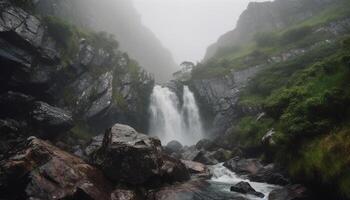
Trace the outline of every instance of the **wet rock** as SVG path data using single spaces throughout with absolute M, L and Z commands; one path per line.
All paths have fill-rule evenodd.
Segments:
M 269 197 L 268 195 L 268 200 L 304 200 L 308 199 L 308 192 L 306 188 L 304 186 L 300 185 L 290 185 L 280 189 L 276 189 L 270 192 Z
M 263 182 L 271 184 L 280 185 L 286 185 L 290 183 L 290 182 L 281 172 L 277 170 L 273 164 L 272 164 L 265 166 L 259 170 L 256 174 L 252 174 L 248 175 L 248 179 L 252 181 L 259 182 Z
M 142 184 L 151 179 L 152 177 L 161 175 L 162 158 L 161 151 L 161 144 L 159 140 L 136 132 L 134 129 L 125 125 L 117 124 L 106 131 L 103 141 L 102 147 L 93 154 L 90 160 L 102 169 L 105 175 L 111 179 L 112 181 L 119 182 L 119 181 L 135 185 Z
M 113 191 L 111 195 L 111 200 L 139 200 L 144 199 L 139 196 L 141 195 L 139 195 L 134 191 L 132 190 L 122 189 L 117 189 Z
M 175 153 L 179 153 L 182 149 L 183 147 L 181 143 L 177 141 L 173 140 L 174 141 L 171 141 L 166 145 L 164 149 L 166 153 L 170 154 Z
M 211 151 L 211 156 L 216 160 L 219 162 L 223 162 L 228 160 L 232 158 L 232 153 L 231 151 L 220 148 L 221 149 L 216 150 L 212 152 Z
M 215 150 L 217 147 L 214 142 L 208 139 L 203 139 L 199 141 L 198 141 L 196 145 L 196 148 L 199 150 L 203 150 L 201 149 L 208 151 Z
M 213 165 L 218 163 L 218 161 L 213 157 L 211 153 L 204 150 L 199 150 L 194 146 L 186 148 L 183 149 L 182 158 L 184 160 L 188 160 L 197 162 L 208 165 Z
M 92 154 L 96 152 L 99 148 L 101 148 L 103 142 L 104 134 L 100 134 L 100 135 L 93 137 L 90 141 L 87 147 L 85 148 L 84 153 L 85 155 L 89 157 L 93 155 Z
M 266 195 L 262 194 L 264 193 L 258 192 L 253 188 L 252 188 L 248 182 L 240 182 L 230 188 L 231 191 L 240 193 L 245 194 L 249 194 L 257 196 L 261 198 L 262 198 Z
M 30 119 L 31 123 L 36 130 L 40 130 L 42 132 L 38 134 L 44 138 L 53 138 L 57 136 L 56 134 L 66 131 L 67 131 L 73 127 L 73 121 L 72 117 L 70 113 L 59 108 L 51 106 L 48 104 L 44 102 L 35 102 L 33 108 L 33 109 L 30 114 Z
M 210 178 L 211 176 L 209 168 L 205 165 L 201 163 L 192 161 L 185 160 L 181 160 L 182 163 L 184 164 L 191 174 L 197 177 L 202 178 Z
M 197 152 L 199 153 L 194 157 L 193 161 L 199 162 L 207 165 L 214 165 L 219 163 L 209 152 L 201 150 L 201 151 Z
M 260 170 L 264 167 L 263 166 L 258 159 L 242 159 L 238 157 L 235 157 L 224 163 L 224 166 L 234 172 L 240 175 L 255 174 L 257 174 L 259 170 Z
M 163 164 L 161 167 L 162 175 L 162 181 L 168 183 L 180 182 L 189 180 L 190 179 L 190 175 L 188 170 L 187 169 L 185 164 L 179 160 L 165 155 L 162 156 Z
M 110 199 L 110 194 L 112 190 L 111 184 L 103 176 L 99 170 L 87 164 L 81 159 L 63 151 L 55 147 L 48 143 L 33 137 L 28 139 L 26 144 L 11 152 L 9 157 L 1 161 L 0 166 L 0 178 L 1 182 L 0 187 L 0 192 L 2 197 L 13 199 L 37 199 L 91 199 L 95 200 L 104 199 Z

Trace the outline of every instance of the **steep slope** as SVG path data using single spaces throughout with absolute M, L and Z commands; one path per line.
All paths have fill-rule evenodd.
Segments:
M 261 32 L 272 31 L 282 29 L 292 24 L 302 21 L 315 15 L 325 7 L 338 2 L 338 0 L 276 0 L 272 2 L 253 2 L 248 5 L 248 7 L 241 15 L 235 29 L 221 36 L 216 43 L 211 45 L 207 50 L 204 61 L 206 61 L 214 56 L 219 51 L 225 51 L 225 49 L 233 48 L 247 42 L 253 38 L 256 33 Z
M 139 15 L 130 0 L 104 0 L 100 1 L 88 0 L 75 0 L 71 1 L 65 0 L 61 1 L 53 0 L 40 0 L 36 6 L 38 10 L 45 14 L 55 15 L 65 19 L 68 19 L 78 25 L 89 28 L 96 31 L 104 31 L 113 34 L 119 42 L 121 49 L 129 53 L 130 56 L 135 59 L 148 71 L 154 75 L 156 80 L 160 82 L 164 82 L 171 79 L 173 72 L 177 71 L 178 67 L 172 57 L 171 53 L 167 50 L 150 30 L 142 25 Z
M 309 13 L 311 7 L 318 11 L 306 16 L 302 19 L 297 15 L 289 14 L 284 17 L 285 24 L 277 28 L 275 18 L 265 18 L 261 23 L 271 28 L 271 24 L 276 28 L 268 29 L 260 28 L 256 30 L 255 23 L 244 24 L 249 29 L 254 31 L 245 38 L 241 36 L 242 41 L 238 47 L 230 47 L 218 52 L 205 63 L 198 64 L 192 72 L 192 79 L 188 81 L 201 103 L 203 110 L 207 108 L 208 118 L 212 118 L 213 134 L 217 143 L 227 148 L 242 148 L 246 157 L 261 157 L 267 162 L 275 162 L 286 168 L 293 179 L 306 184 L 320 195 L 320 199 L 350 199 L 349 182 L 349 128 L 350 111 L 348 106 L 350 102 L 349 68 L 350 54 L 349 49 L 350 35 L 350 6 L 349 1 L 320 1 L 296 0 L 294 1 L 277 1 L 255 5 L 268 5 L 269 9 L 259 9 L 252 12 L 252 6 L 242 15 L 243 19 L 248 15 L 259 13 L 263 16 L 282 10 L 293 11 L 294 3 L 306 4 L 311 2 L 318 3 L 298 9 L 298 13 Z M 227 44 L 236 45 L 236 36 Z

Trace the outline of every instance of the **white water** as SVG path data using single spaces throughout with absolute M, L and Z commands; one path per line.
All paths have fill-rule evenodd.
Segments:
M 198 107 L 195 100 L 194 96 L 187 86 L 184 86 L 183 91 L 183 104 L 181 107 L 177 95 L 168 88 L 157 85 L 153 89 L 152 96 L 151 94 L 150 113 L 151 116 L 150 121 L 150 129 L 149 133 L 154 136 L 156 136 L 161 140 L 164 145 L 173 140 L 176 140 L 185 145 L 190 145 L 194 144 L 198 141 L 203 138 L 203 130 Z
M 238 176 L 234 173 L 225 167 L 224 168 L 223 163 L 221 163 L 210 167 L 211 172 L 213 175 L 210 181 L 212 184 L 219 183 L 223 186 L 219 189 L 225 192 L 229 192 L 230 190 L 230 186 L 242 181 L 247 182 L 257 191 L 262 193 L 266 196 L 264 198 L 260 198 L 253 195 L 248 195 L 238 194 L 245 197 L 248 199 L 253 200 L 267 200 L 270 192 L 275 189 L 280 188 L 280 186 L 273 185 L 265 183 L 261 183 L 249 181 L 248 179 L 244 179 Z

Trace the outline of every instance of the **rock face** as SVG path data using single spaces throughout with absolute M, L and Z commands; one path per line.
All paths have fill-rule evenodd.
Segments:
M 63 151 L 39 139 L 32 137 L 27 140 L 26 144 L 15 152 L 11 152 L 12 155 L 1 161 L 0 166 L 1 173 L 0 178 L 1 182 L 0 191 L 2 197 L 17 199 L 103 199 L 110 199 L 110 194 L 113 188 L 109 181 L 104 178 L 102 172 L 95 168 L 87 164 L 82 160 Z
M 240 182 L 230 188 L 231 191 L 240 193 L 245 194 L 249 194 L 257 196 L 261 198 L 262 198 L 266 195 L 262 194 L 264 193 L 258 192 L 253 188 L 251 187 L 249 183 L 245 182 Z
M 248 109 L 250 108 L 241 108 L 237 106 L 240 90 L 246 85 L 249 80 L 253 77 L 261 70 L 263 66 L 254 66 L 245 70 L 239 71 L 233 71 L 225 76 L 219 78 L 207 79 L 193 80 L 193 84 L 194 90 L 199 98 L 201 102 L 201 106 L 207 109 L 211 109 L 211 112 L 214 113 L 213 126 L 213 133 L 222 134 L 229 128 L 233 120 L 239 117 L 242 112 L 255 112 Z
M 165 180 L 166 182 L 170 182 L 187 180 L 189 177 L 188 171 L 182 163 L 175 159 L 163 156 L 161 150 L 161 144 L 159 140 L 136 132 L 134 129 L 126 125 L 116 124 L 110 129 L 106 131 L 102 145 L 91 157 L 91 162 L 100 167 L 103 171 L 105 175 L 114 181 L 119 181 L 134 185 L 139 185 L 148 182 L 153 182 Z
M 67 49 L 63 48 L 61 43 L 49 29 L 46 20 L 42 20 L 41 12 L 33 14 L 13 5 L 12 1 L 2 0 L 0 4 L 0 59 L 1 66 L 0 73 L 0 102 L 1 110 L 0 119 L 6 120 L 10 119 L 15 121 L 26 129 L 26 136 L 33 135 L 47 139 L 51 139 L 70 130 L 77 121 L 85 125 L 93 125 L 95 132 L 103 131 L 117 122 L 127 123 L 141 130 L 147 130 L 147 100 L 152 90 L 154 81 L 146 72 L 140 69 L 131 73 L 128 69 L 132 62 L 124 52 L 111 52 L 107 49 L 84 38 L 78 38 L 75 42 L 77 46 L 76 52 L 70 52 L 67 57 Z M 42 3 L 48 6 L 55 6 L 56 1 L 34 1 L 39 8 Z
M 104 31 L 111 33 L 118 37 L 119 43 L 122 50 L 125 51 L 139 62 L 148 71 L 155 75 L 155 79 L 159 82 L 165 82 L 172 78 L 172 73 L 178 70 L 178 66 L 173 59 L 170 53 L 161 43 L 152 32 L 142 25 L 138 14 L 131 1 L 123 0 L 112 1 L 108 0 L 97 1 L 91 0 L 39 0 L 35 2 L 37 10 L 44 15 L 53 15 L 70 21 L 77 25 L 94 30 L 97 32 Z M 147 56 L 143 53 L 148 51 Z M 152 49 L 152 51 L 147 50 Z

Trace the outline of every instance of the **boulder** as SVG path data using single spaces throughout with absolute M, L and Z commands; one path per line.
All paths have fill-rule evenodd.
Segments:
M 161 167 L 161 171 L 162 171 L 161 175 L 162 179 L 162 182 L 171 183 L 177 182 L 186 181 L 190 179 L 190 174 L 184 163 L 179 160 L 166 155 L 163 155 L 162 160 L 163 160 L 163 164 Z
M 224 163 L 224 166 L 234 172 L 240 175 L 246 175 L 257 174 L 259 170 L 260 170 L 264 167 L 263 166 L 258 159 L 242 159 L 239 157 L 235 157 Z
M 218 162 L 211 154 L 211 153 L 204 150 L 200 150 L 196 149 L 193 145 L 193 147 L 184 148 L 182 155 L 182 159 L 187 160 L 189 160 L 197 162 L 208 165 L 213 165 L 218 163 Z
M 248 179 L 252 181 L 258 182 L 262 182 L 271 184 L 280 185 L 286 185 L 290 183 L 290 181 L 278 170 L 277 170 L 273 164 L 272 164 L 265 166 L 259 170 L 256 174 L 252 174 L 248 175 Z
M 208 139 L 201 139 L 203 140 L 198 141 L 196 145 L 196 149 L 200 150 L 204 149 L 202 150 L 210 151 L 215 150 L 217 147 L 217 145 L 212 141 Z
M 242 182 L 244 181 L 240 182 L 230 188 L 231 191 L 240 193 L 245 194 L 249 194 L 257 196 L 261 198 L 262 198 L 266 195 L 262 194 L 264 193 L 258 192 L 253 188 L 251 186 L 248 182 Z
M 47 139 L 56 137 L 58 133 L 61 133 L 70 130 L 73 126 L 72 114 L 57 107 L 54 107 L 44 102 L 36 101 L 33 106 L 33 110 L 30 113 L 30 122 L 34 129 L 40 131 L 39 135 L 43 138 Z
M 206 179 L 211 177 L 210 171 L 208 167 L 205 165 L 201 163 L 192 161 L 185 160 L 181 160 L 182 163 L 184 164 L 191 174 L 191 175 L 195 176 L 199 178 L 204 178 Z
M 124 182 L 130 184 L 137 185 L 142 184 L 148 181 L 153 177 L 161 175 L 162 158 L 161 149 L 161 144 L 159 140 L 137 132 L 132 128 L 126 125 L 116 124 L 114 126 L 106 131 L 101 148 L 91 155 L 90 161 L 101 168 L 106 176 L 114 182 Z
M 183 146 L 181 143 L 175 140 L 171 141 L 164 147 L 165 152 L 169 154 L 175 153 L 179 153 L 182 150 Z
M 304 200 L 308 199 L 308 192 L 306 188 L 304 186 L 300 185 L 289 185 L 285 187 L 280 189 L 276 189 L 270 192 L 269 197 L 268 195 L 268 200 Z
M 228 160 L 232 158 L 233 153 L 231 151 L 220 148 L 221 149 L 216 150 L 212 152 L 211 153 L 211 157 L 218 161 L 219 162 L 223 162 Z
M 110 199 L 110 194 L 112 190 L 112 186 L 109 181 L 105 179 L 101 171 L 89 165 L 79 158 L 67 153 L 48 143 L 34 137 L 30 137 L 24 145 L 19 147 L 12 151 L 8 157 L 0 162 L 0 195 L 6 199 L 46 199 L 50 200 L 59 199 L 91 199 L 95 200 L 104 199 Z

